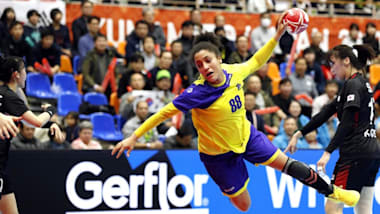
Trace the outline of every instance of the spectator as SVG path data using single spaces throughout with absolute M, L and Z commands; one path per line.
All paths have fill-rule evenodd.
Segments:
M 91 122 L 87 121 L 84 121 L 79 124 L 79 138 L 78 138 L 71 143 L 71 148 L 77 150 L 101 150 L 102 148 L 99 142 L 96 141 L 92 139 L 93 137 L 93 126 Z
M 329 81 L 328 81 L 325 87 L 325 93 L 322 94 L 314 99 L 312 106 L 312 116 L 313 116 L 319 113 L 325 105 L 333 101 L 335 98 L 339 90 L 339 87 L 336 81 L 332 80 L 331 80 Z
M 281 51 L 282 54 L 286 59 L 286 55 L 290 53 L 294 40 L 293 36 L 289 33 L 286 30 L 285 32 L 282 36 L 279 42 L 279 44 Z
M 315 83 L 313 79 L 310 75 L 306 74 L 307 66 L 306 58 L 300 57 L 295 60 L 295 72 L 290 75 L 289 79 L 291 80 L 293 87 L 293 94 L 294 96 L 302 94 L 304 94 L 312 98 L 314 98 L 319 95 L 318 94 Z M 303 114 L 304 114 L 309 117 L 311 116 L 311 104 L 306 101 L 307 100 L 302 99 L 301 101 Z
M 193 9 L 190 14 L 190 21 L 194 24 L 194 28 L 193 35 L 196 36 L 202 33 L 203 33 L 202 19 L 201 11 L 198 9 Z
M 57 8 L 51 10 L 50 15 L 51 18 L 53 22 L 50 24 L 49 29 L 54 32 L 54 36 L 55 42 L 61 49 L 62 53 L 71 57 L 72 56 L 71 49 L 71 45 L 69 32 L 68 28 L 64 25 L 61 24 L 62 19 L 63 15 L 61 11 Z
M 132 73 L 130 77 L 130 83 L 131 91 L 129 91 L 121 96 L 120 100 L 120 106 L 119 111 L 121 116 L 125 119 L 131 118 L 135 116 L 135 112 L 133 110 L 133 102 L 135 101 L 136 97 L 132 95 L 133 90 L 143 90 L 146 84 L 144 77 L 142 73 Z
M 145 81 L 145 85 L 144 90 L 148 90 L 152 89 L 151 83 L 152 77 L 151 73 L 147 72 L 144 68 L 144 58 L 141 54 L 137 53 L 135 53 L 135 54 L 131 56 L 130 61 L 129 69 L 124 73 L 122 75 L 121 79 L 119 80 L 118 91 L 117 90 L 118 97 L 120 97 L 128 91 L 127 87 L 128 88 L 130 84 L 130 78 L 133 73 L 141 73 L 144 77 Z
M 144 8 L 142 12 L 143 18 L 148 24 L 149 31 L 149 35 L 151 35 L 154 39 L 156 45 L 157 43 L 160 47 L 161 51 L 165 50 L 166 44 L 166 40 L 165 35 L 163 29 L 159 24 L 155 24 L 154 22 L 155 16 L 155 12 L 152 8 L 146 7 L 148 8 Z
M 14 9 L 10 7 L 6 7 L 8 8 L 5 8 L 0 18 L 0 38 L 5 38 L 9 36 L 9 32 L 11 24 L 16 21 L 16 15 Z
M 264 64 L 260 69 L 255 72 L 256 75 L 260 78 L 262 85 L 262 90 L 264 90 L 268 95 L 272 95 L 272 80 L 268 75 L 268 64 Z
M 144 20 L 140 20 L 135 23 L 135 29 L 131 34 L 127 36 L 126 41 L 127 39 L 126 52 L 126 59 L 128 63 L 130 62 L 131 58 L 131 56 L 135 54 L 137 52 L 142 52 L 143 50 L 143 42 L 144 38 L 148 35 L 149 29 L 149 24 Z
M 253 55 L 249 53 L 248 48 L 248 39 L 246 36 L 242 35 L 240 35 L 239 37 L 238 35 L 236 42 L 236 46 L 237 50 L 233 52 L 232 52 L 227 61 L 228 64 L 241 63 L 246 61 Z
M 303 51 L 303 55 L 307 62 L 307 69 L 306 74 L 310 75 L 313 78 L 317 88 L 318 93 L 320 94 L 324 93 L 325 86 L 326 82 L 326 80 L 323 74 L 321 67 L 322 66 L 315 61 L 316 55 L 313 49 L 309 48 L 307 48 Z
M 79 114 L 76 112 L 71 111 L 65 116 L 63 120 L 64 122 L 64 127 L 63 129 L 66 134 L 66 141 L 71 143 L 72 142 L 79 137 Z
M 89 52 L 85 58 L 82 65 L 82 70 L 84 82 L 83 85 L 83 90 L 87 92 L 91 91 L 95 91 L 101 93 L 105 93 L 109 97 L 111 93 L 111 88 L 109 84 L 107 88 L 102 87 L 103 80 L 104 80 L 108 70 L 108 67 L 114 57 L 117 57 L 117 52 L 113 49 L 107 49 L 107 41 L 105 35 L 97 35 L 94 39 L 95 45 L 94 49 Z
M 366 33 L 363 39 L 363 43 L 365 44 L 369 44 L 375 51 L 377 56 L 378 55 L 380 54 L 379 45 L 379 41 L 376 37 L 376 25 L 372 22 L 368 22 L 366 26 Z
M 270 11 L 274 9 L 274 6 L 272 0 L 248 0 L 247 3 L 247 8 L 248 12 L 253 13 L 262 13 L 268 11 Z
M 60 70 L 60 58 L 61 54 L 60 49 L 57 45 L 54 44 L 54 33 L 48 29 L 46 28 L 45 28 L 41 30 L 41 40 L 36 46 L 33 50 L 33 65 L 37 62 L 41 64 L 45 64 L 43 59 L 45 58 L 49 64 L 49 70 L 47 74 L 51 76 L 54 74 L 58 73 Z
M 48 134 L 49 140 L 43 144 L 46 144 L 47 148 L 47 149 L 56 150 L 66 150 L 71 149 L 71 147 L 70 143 L 66 140 L 61 141 L 55 138 L 55 137 L 49 130 Z M 66 139 L 66 133 L 63 131 L 62 132 Z M 58 125 L 61 130 L 63 130 L 63 129 L 60 125 Z
M 259 26 L 252 30 L 251 37 L 251 48 L 252 52 L 255 52 L 265 45 L 275 34 L 276 30 L 275 27 L 271 26 L 271 16 L 270 12 L 264 12 L 260 14 L 260 26 Z
M 257 115 L 255 112 L 256 104 L 256 98 L 255 94 L 250 92 L 246 92 L 245 95 L 245 102 L 246 116 L 247 118 L 256 129 L 264 133 L 266 133 L 264 126 L 265 124 L 263 119 L 261 115 Z
M 261 89 L 261 83 L 260 78 L 256 75 L 252 75 L 248 77 L 247 82 L 247 87 L 246 92 L 250 92 L 255 94 L 256 96 L 255 102 L 257 107 L 257 109 L 263 109 L 269 107 L 273 107 L 274 105 L 273 101 L 267 93 Z M 275 113 L 263 115 L 263 118 L 266 124 L 272 128 L 275 133 L 277 133 L 278 129 L 278 125 L 280 124 L 280 118 L 284 118 L 287 116 L 280 110 Z
M 134 131 L 147 119 L 149 115 L 148 108 L 148 103 L 145 101 L 139 101 L 136 105 L 136 112 L 135 110 L 136 116 L 134 117 L 129 119 L 122 129 L 125 138 L 126 137 L 131 136 Z M 136 144 L 135 144 L 134 148 L 147 149 L 161 149 L 163 146 L 162 141 L 161 143 L 158 139 L 158 134 L 156 128 L 154 128 L 149 131 L 142 136 L 138 139 Z
M 182 88 L 186 88 L 191 85 L 194 79 L 193 75 L 193 71 L 191 65 L 188 60 L 183 53 L 183 49 L 182 44 L 179 40 L 176 40 L 172 42 L 171 47 L 171 51 L 173 58 L 172 67 L 172 71 L 173 69 L 174 73 L 178 73 L 181 75 L 182 83 Z
M 40 30 L 38 24 L 40 19 L 40 15 L 37 10 L 33 9 L 31 11 L 30 9 L 27 13 L 28 22 L 25 24 L 24 25 L 24 35 L 25 39 L 29 46 L 33 48 L 40 42 L 41 38 Z
M 143 41 L 143 50 L 142 54 L 144 58 L 144 65 L 145 69 L 149 70 L 156 66 L 157 60 L 157 58 L 154 52 L 154 39 L 153 37 L 148 35 L 148 36 L 145 37 Z
M 6 56 L 17 56 L 25 59 L 26 60 L 27 70 L 29 71 L 33 71 L 32 62 L 32 53 L 31 49 L 24 39 L 22 38 L 23 34 L 23 27 L 21 22 L 15 21 L 10 26 L 10 36 L 2 39 L 2 44 L 1 49 L 2 53 Z
M 349 28 L 349 36 L 343 39 L 342 44 L 347 45 L 351 47 L 355 46 L 353 45 L 358 45 L 363 44 L 363 42 L 361 38 L 359 38 L 359 27 L 356 23 L 352 23 Z
M 25 124 L 21 122 L 20 125 L 19 130 L 20 132 L 11 141 L 11 149 L 18 150 L 33 150 L 46 149 L 46 145 L 42 143 L 35 136 L 34 138 L 35 128 L 33 127 Z
M 224 28 L 225 22 L 225 17 L 223 15 L 219 14 L 215 16 L 214 19 L 215 28 Z
M 227 40 L 225 29 L 222 27 L 216 27 L 214 31 L 215 34 L 219 37 L 221 42 L 223 46 L 222 54 L 222 58 L 223 62 L 226 62 L 229 57 L 230 57 L 231 53 L 235 51 L 236 50 L 235 45 L 233 42 L 228 39 Z
M 161 91 L 165 94 L 160 99 L 161 102 L 165 105 L 169 104 L 175 97 L 175 95 L 170 91 L 171 85 L 171 75 L 169 71 L 164 69 L 158 71 L 156 77 L 156 87 L 153 88 L 154 91 Z M 174 127 L 173 122 L 172 124 L 171 119 L 170 119 L 166 121 L 157 126 L 157 130 L 159 134 L 164 134 L 172 127 Z
M 317 132 L 315 131 L 313 131 L 309 133 L 305 136 L 305 139 L 308 144 L 308 148 L 311 149 L 322 149 L 323 147 L 317 140 Z
M 311 44 L 309 48 L 313 50 L 315 54 L 315 62 L 321 65 L 323 65 L 327 64 L 326 60 L 326 54 L 320 47 L 320 45 L 322 41 L 323 37 L 322 38 L 322 33 L 318 31 L 316 31 L 311 34 Z
M 194 129 L 191 120 L 185 120 L 180 129 L 179 129 L 177 134 L 173 136 L 171 136 L 165 139 L 164 148 L 165 149 L 195 149 L 197 148 L 197 144 L 195 140 L 193 140 L 194 133 Z
M 188 56 L 192 48 L 193 42 L 194 36 L 193 38 L 194 30 L 194 23 L 191 21 L 184 21 L 181 26 L 182 34 L 180 38 L 177 40 L 180 41 L 182 44 L 184 56 Z
M 301 113 L 302 109 L 301 105 L 298 101 L 294 100 L 292 100 L 289 107 L 288 112 L 289 110 L 289 116 L 295 118 L 297 123 L 298 129 L 300 129 L 307 124 L 310 120 L 310 118 L 302 114 Z M 281 122 L 278 134 L 283 134 L 284 132 L 284 121 L 281 121 Z
M 279 94 L 274 96 L 273 99 L 274 103 L 285 113 L 288 115 L 290 115 L 289 111 L 288 111 L 291 101 L 295 99 L 294 98 L 292 94 L 292 91 L 293 89 L 291 80 L 289 78 L 285 78 L 280 81 L 279 86 L 280 93 Z
M 88 33 L 80 37 L 78 44 L 78 50 L 81 58 L 84 59 L 89 51 L 93 50 L 94 46 L 94 40 L 95 36 L 99 35 L 99 30 L 100 30 L 99 26 L 100 22 L 100 18 L 96 16 L 90 16 L 92 17 L 88 17 L 87 22 Z
M 280 149 L 284 149 L 287 147 L 288 143 L 292 136 L 295 131 L 299 128 L 297 125 L 297 121 L 295 118 L 291 117 L 287 117 L 284 121 L 283 128 L 284 126 L 284 132 L 275 137 L 272 142 L 274 145 Z M 301 137 L 297 142 L 297 148 L 300 149 L 305 149 L 309 148 L 309 147 L 308 143 L 303 139 Z
M 151 85 L 155 84 L 155 82 L 158 71 L 162 70 L 166 70 L 170 71 L 171 76 L 174 77 L 175 73 L 176 74 L 174 70 L 172 68 L 172 64 L 173 60 L 172 53 L 169 51 L 163 51 L 160 56 L 158 65 L 150 70 L 149 71 L 149 72 L 152 76 L 151 83 L 150 83 Z M 173 80 L 172 79 L 171 84 L 173 84 Z
M 73 40 L 73 44 L 74 50 L 77 50 L 78 48 L 79 39 L 84 35 L 88 33 L 87 22 L 88 24 L 88 19 L 91 15 L 92 17 L 93 7 L 93 3 L 89 0 L 83 0 L 81 4 L 81 8 L 82 16 L 74 20 L 72 26 Z

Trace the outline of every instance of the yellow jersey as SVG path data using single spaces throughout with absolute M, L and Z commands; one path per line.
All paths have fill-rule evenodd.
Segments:
M 138 138 L 144 133 L 166 119 L 171 117 L 181 111 L 185 112 L 191 110 L 193 123 L 198 133 L 198 146 L 199 152 L 211 155 L 217 155 L 232 151 L 236 153 L 244 153 L 250 134 L 250 123 L 246 118 L 246 113 L 244 105 L 244 93 L 243 86 L 245 78 L 265 64 L 272 54 L 273 50 L 277 44 L 276 40 L 272 39 L 246 62 L 239 64 L 221 64 L 225 77 L 225 81 L 218 85 L 211 85 L 202 78 L 198 79 L 180 95 L 170 103 L 150 118 L 140 127 L 134 132 Z

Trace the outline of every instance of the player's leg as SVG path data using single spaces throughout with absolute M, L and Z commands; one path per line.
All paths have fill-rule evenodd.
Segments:
M 366 186 L 362 188 L 360 195 L 361 196 L 359 201 L 357 205 L 354 208 L 354 213 L 357 214 L 372 214 L 373 204 L 374 192 L 375 188 L 374 186 L 368 187 Z
M 230 200 L 233 205 L 238 209 L 241 211 L 245 212 L 249 209 L 251 205 L 251 201 L 250 196 L 248 190 L 244 190 L 241 194 L 235 197 L 230 197 Z
M 6 194 L 1 196 L 0 203 L 0 210 L 2 214 L 18 214 L 17 205 L 14 192 L 9 194 Z
M 344 204 L 339 202 L 338 202 L 328 199 L 326 202 L 325 206 L 325 210 L 326 214 L 343 214 L 343 210 Z
M 237 154 L 232 152 L 230 152 L 220 155 L 213 156 L 201 153 L 200 152 L 200 157 L 210 176 L 219 187 L 224 195 L 228 196 L 232 204 L 238 209 L 242 211 L 246 211 L 250 208 L 251 200 L 248 192 L 246 188 L 248 184 L 249 180 L 247 169 L 241 154 Z

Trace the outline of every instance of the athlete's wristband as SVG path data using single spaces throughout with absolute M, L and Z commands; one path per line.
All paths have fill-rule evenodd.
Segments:
M 52 124 L 53 126 L 54 122 L 50 121 L 48 121 L 48 122 L 44 124 L 45 125 L 40 128 L 50 128 Z
M 47 112 L 50 116 L 51 117 L 55 114 L 57 110 L 56 109 L 54 106 L 51 106 L 47 107 L 45 112 Z

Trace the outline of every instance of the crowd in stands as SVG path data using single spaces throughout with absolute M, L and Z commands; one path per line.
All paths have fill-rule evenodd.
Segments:
M 130 135 L 150 116 L 161 107 L 171 102 L 180 92 L 191 84 L 198 76 L 195 66 L 187 57 L 192 47 L 195 36 L 203 32 L 201 11 L 195 9 L 191 12 L 190 19 L 181 24 L 182 35 L 168 46 L 162 26 L 155 24 L 155 11 L 151 8 L 143 8 L 142 19 L 135 23 L 135 28 L 125 39 L 125 48 L 121 51 L 112 46 L 104 35 L 99 32 L 100 19 L 93 12 L 93 2 L 85 0 L 81 4 L 82 15 L 74 21 L 70 30 L 61 23 L 63 13 L 58 9 L 52 9 L 50 15 L 52 22 L 49 26 L 40 26 L 40 14 L 34 8 L 27 12 L 28 23 L 18 22 L 15 10 L 9 7 L 4 10 L 0 19 L 0 54 L 23 57 L 26 63 L 28 73 L 41 73 L 48 76 L 51 81 L 61 70 L 61 56 L 68 56 L 72 62 L 75 57 L 79 57 L 78 68 L 75 75 L 82 76 L 83 83 L 77 91 L 84 94 L 93 92 L 104 94 L 108 101 L 115 96 L 118 102 L 109 112 L 118 112 L 119 118 L 117 128 L 126 137 Z M 334 74 L 330 71 L 326 53 L 319 47 L 323 36 L 317 31 L 311 35 L 311 45 L 296 56 L 293 67 L 285 68 L 293 42 L 293 36 L 287 33 L 282 37 L 269 62 L 255 73 L 247 78 L 245 86 L 245 106 L 247 118 L 257 129 L 268 135 L 279 148 L 284 149 L 293 133 L 304 125 L 328 103 L 336 97 L 342 81 L 334 78 Z M 71 111 L 61 118 L 56 118 L 66 136 L 65 142 L 58 142 L 53 135 L 21 123 L 20 132 L 12 141 L 12 149 L 105 149 L 112 148 L 112 144 L 94 139 L 95 125 L 79 116 L 84 112 Z M 247 60 L 275 34 L 270 12 L 262 12 L 260 16 L 261 24 L 254 29 L 249 36 L 239 35 L 235 41 L 227 40 L 224 26 L 224 18 L 221 14 L 215 17 L 215 34 L 220 38 L 223 63 L 242 63 Z M 135 148 L 148 149 L 173 149 L 196 148 L 197 134 L 191 122 L 191 111 L 180 115 L 175 119 L 166 121 L 140 138 Z M 298 147 L 302 149 L 324 149 L 334 135 L 338 122 L 334 115 L 329 121 L 313 132 L 299 140 Z M 358 25 L 354 23 L 350 26 L 349 37 L 345 38 L 342 43 L 350 46 L 363 43 L 371 45 L 380 57 L 379 42 L 375 35 L 377 26 L 373 23 L 368 23 L 364 37 L 360 39 Z M 376 99 L 377 116 L 380 116 L 380 91 Z M 376 120 L 378 136 L 380 136 L 380 117 Z M 277 72 L 279 79 L 273 78 L 273 67 Z M 93 112 L 105 110 L 100 107 Z M 375 91 L 380 89 L 380 82 Z M 111 106 L 102 106 L 107 109 Z

